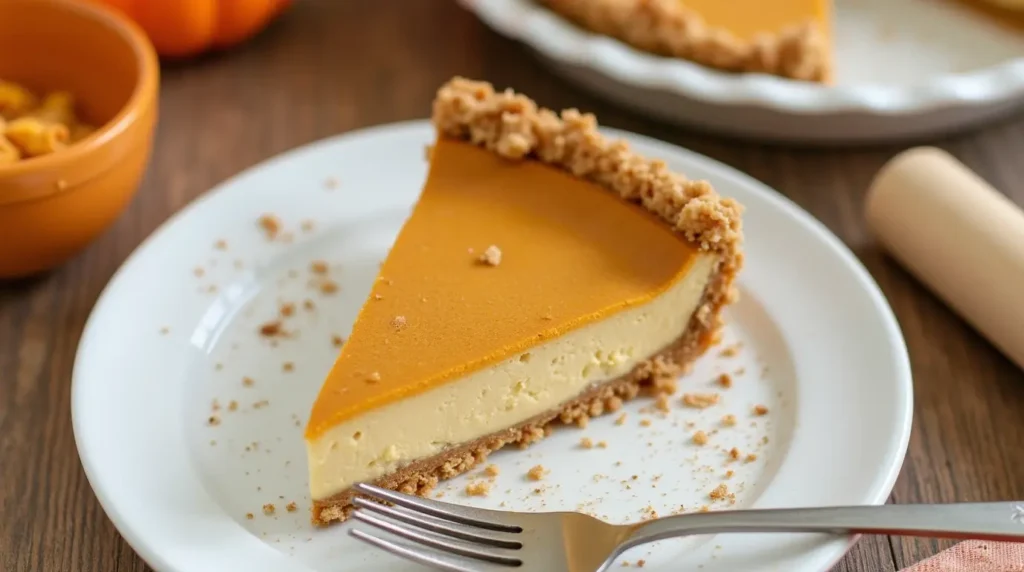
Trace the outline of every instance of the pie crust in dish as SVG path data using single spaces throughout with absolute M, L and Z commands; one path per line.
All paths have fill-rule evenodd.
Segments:
M 830 0 L 538 0 L 540 4 L 583 28 L 617 39 L 641 50 L 660 55 L 693 61 L 706 66 L 730 72 L 762 73 L 811 82 L 829 82 L 832 74 Z
M 408 493 L 425 494 L 441 480 L 466 472 L 505 444 L 527 445 L 547 435 L 553 423 L 585 423 L 589 417 L 615 410 L 642 391 L 673 392 L 677 377 L 717 339 L 721 309 L 735 299 L 734 280 L 742 265 L 741 205 L 717 195 L 708 183 L 670 172 L 662 162 L 634 155 L 626 144 L 600 135 L 594 117 L 571 109 L 557 114 L 512 91 L 496 92 L 490 84 L 455 78 L 438 91 L 432 116 L 438 137 L 430 152 L 431 168 L 420 200 L 400 233 L 313 408 L 306 430 L 314 524 L 344 520 L 352 509 L 352 484 L 365 481 Z

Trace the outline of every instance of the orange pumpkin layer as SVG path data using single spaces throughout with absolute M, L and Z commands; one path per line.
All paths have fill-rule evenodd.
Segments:
M 340 355 L 315 402 L 306 430 L 306 438 L 315 438 L 325 430 L 360 413 L 413 395 L 513 356 L 537 344 L 653 299 L 683 276 L 697 251 L 653 214 L 592 183 L 540 162 L 511 162 L 473 144 L 441 138 L 433 148 L 431 169 L 420 199 L 392 249 Z M 479 257 L 492 244 L 502 251 L 501 263 L 493 266 L 480 262 Z
M 758 35 L 773 34 L 797 23 L 814 22 L 827 27 L 830 14 L 830 0 L 777 0 L 773 1 L 759 0 L 679 0 L 683 6 L 700 14 L 708 27 L 726 29 L 741 40 L 754 40 Z

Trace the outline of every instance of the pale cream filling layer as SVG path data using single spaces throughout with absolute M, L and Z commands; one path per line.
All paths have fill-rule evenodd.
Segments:
M 517 425 L 573 399 L 591 385 L 627 374 L 635 365 L 671 344 L 683 334 L 700 300 L 714 266 L 714 257 L 702 254 L 694 263 L 688 276 L 651 301 L 537 346 L 529 351 L 416 396 L 380 407 L 329 429 L 316 440 L 307 442 L 311 496 L 319 500 L 346 490 L 354 483 L 376 479 L 416 460 L 434 456 L 447 449 Z

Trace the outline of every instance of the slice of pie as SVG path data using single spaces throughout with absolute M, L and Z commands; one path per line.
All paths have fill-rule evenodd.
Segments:
M 418 202 L 387 257 L 347 341 L 313 405 L 306 432 L 314 523 L 344 520 L 351 508 L 351 485 L 364 481 L 410 493 L 425 493 L 439 481 L 467 471 L 506 444 L 526 445 L 543 437 L 552 422 L 585 423 L 588 417 L 615 410 L 645 387 L 671 392 L 676 378 L 715 341 L 721 308 L 734 299 L 733 281 L 741 265 L 741 206 L 716 194 L 708 183 L 670 172 L 662 162 L 635 155 L 625 143 L 602 137 L 592 116 L 569 110 L 556 114 L 513 92 L 496 93 L 489 84 L 455 78 L 438 91 L 432 115 L 438 136 L 431 149 L 429 174 Z
M 828 82 L 831 77 L 832 54 L 831 37 L 831 0 L 539 0 L 541 4 L 571 21 L 594 32 L 613 37 L 644 51 L 689 60 L 711 67 L 733 72 L 756 72 L 815 82 Z

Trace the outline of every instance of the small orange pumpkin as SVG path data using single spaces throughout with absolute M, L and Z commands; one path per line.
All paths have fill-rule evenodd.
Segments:
M 137 22 L 146 32 L 160 55 L 170 57 L 188 57 L 213 49 L 222 49 L 238 44 L 259 32 L 290 4 L 292 0 L 90 0 L 117 8 Z

